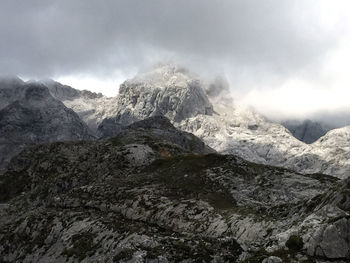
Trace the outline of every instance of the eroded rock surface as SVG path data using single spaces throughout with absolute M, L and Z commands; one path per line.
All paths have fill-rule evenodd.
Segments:
M 151 121 L 146 120 L 132 125 L 115 137 L 99 141 L 61 142 L 26 149 L 12 160 L 7 172 L 0 177 L 0 200 L 4 203 L 0 208 L 0 259 L 5 262 L 81 262 L 282 262 L 324 262 L 331 261 L 344 262 L 350 260 L 348 234 L 349 228 L 350 196 L 349 183 L 326 175 L 302 175 L 286 169 L 251 163 L 233 155 L 203 154 L 209 151 L 198 139 L 188 138 L 189 134 L 182 134 L 184 138 L 197 145 L 188 147 L 187 143 L 173 139 L 174 129 L 167 120 L 161 117 L 156 117 Z M 163 137 L 156 134 L 162 129 L 169 132 L 168 136 Z
M 105 119 L 99 127 L 99 135 L 102 137 L 113 135 L 115 131 L 118 132 L 119 127 L 128 125 L 136 121 L 150 117 L 160 115 L 164 116 L 174 122 L 179 122 L 190 117 L 197 116 L 198 114 L 213 115 L 213 108 L 202 87 L 202 83 L 198 80 L 190 77 L 187 72 L 180 68 L 171 66 L 164 66 L 155 69 L 154 71 L 138 75 L 133 79 L 125 81 L 120 87 L 117 99 L 117 104 L 118 110 L 115 117 Z
M 74 111 L 64 106 L 64 104 L 51 96 L 46 86 L 39 83 L 25 83 L 18 80 L 15 82 L 18 87 L 12 84 L 8 86 L 4 85 L 0 87 L 0 91 L 9 95 L 7 99 L 8 105 L 0 109 L 0 168 L 5 168 L 11 157 L 15 155 L 28 146 L 42 143 L 58 141 L 71 141 L 92 139 L 95 138 L 86 125 L 78 116 Z M 12 90 L 13 86 L 16 89 Z

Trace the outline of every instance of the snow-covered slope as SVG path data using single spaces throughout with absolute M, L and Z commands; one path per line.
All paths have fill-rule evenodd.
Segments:
M 291 157 L 296 156 L 310 149 L 310 147 L 294 138 L 284 127 L 276 123 L 269 122 L 256 113 L 247 109 L 237 108 L 222 104 L 214 104 L 214 109 L 218 114 L 211 116 L 199 115 L 185 120 L 178 124 L 178 127 L 192 133 L 201 138 L 211 147 L 220 152 L 235 154 L 240 156 L 245 159 L 255 162 L 266 164 L 289 167 L 288 161 Z

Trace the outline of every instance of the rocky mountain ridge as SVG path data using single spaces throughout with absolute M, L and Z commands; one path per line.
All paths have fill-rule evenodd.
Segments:
M 0 81 L 0 92 L 2 96 L 7 95 L 5 101 L 0 110 L 0 169 L 6 167 L 11 157 L 17 154 L 26 147 L 37 144 L 58 141 L 71 141 L 93 139 L 94 137 L 92 133 L 85 124 L 74 111 L 64 106 L 62 102 L 53 98 L 50 94 L 46 86 L 39 83 L 25 83 L 16 79 L 9 79 L 5 81 L 10 85 L 5 85 Z
M 179 122 L 190 117 L 196 116 L 200 114 L 213 115 L 213 108 L 202 87 L 200 81 L 190 78 L 181 68 L 171 67 L 161 67 L 156 69 L 150 73 L 145 73 L 130 80 L 125 81 L 120 87 L 116 105 L 117 109 L 115 116 L 102 121 L 98 128 L 98 135 L 101 137 L 109 136 L 118 131 L 122 127 L 130 124 L 136 121 L 150 117 L 159 115 L 163 115 L 175 123 Z
M 117 99 L 113 97 L 108 97 L 104 96 L 100 93 L 96 93 L 86 90 L 77 90 L 69 86 L 63 85 L 62 84 L 52 80 L 47 80 L 43 82 L 48 88 L 52 96 L 64 103 L 66 107 L 70 108 L 76 112 L 79 116 L 88 126 L 95 134 L 99 124 L 106 118 L 114 116 L 118 113 L 116 107 L 117 103 Z
M 133 79 L 129 80 L 122 84 L 114 106 L 116 110 L 115 116 L 102 121 L 98 129 L 99 137 L 110 136 L 117 133 L 123 126 L 142 119 L 156 115 L 163 115 L 170 119 L 177 128 L 194 134 L 200 138 L 209 146 L 219 152 L 234 154 L 253 162 L 284 167 L 304 173 L 324 173 L 344 178 L 350 173 L 350 161 L 338 149 L 344 146 L 333 144 L 334 149 L 333 154 L 329 155 L 329 146 L 323 144 L 320 138 L 317 143 L 308 145 L 298 140 L 283 126 L 269 121 L 255 112 L 235 105 L 227 94 L 223 81 L 215 82 L 209 85 L 196 79 L 186 70 L 169 65 L 164 65 L 149 72 L 143 73 Z M 339 132 L 335 136 L 341 136 Z
M 350 246 L 348 238 L 350 231 L 350 193 L 348 180 L 340 181 L 336 178 L 319 174 L 305 176 L 283 168 L 254 164 L 232 155 L 206 154 L 208 150 L 198 138 L 177 130 L 164 117 L 153 117 L 124 128 L 122 133 L 115 137 L 98 141 L 62 142 L 28 148 L 12 160 L 7 172 L 0 177 L 0 201 L 7 202 L 0 206 L 0 261 L 7 262 L 203 262 L 346 262 L 350 259 Z M 173 137 L 167 135 L 159 137 L 159 130 L 167 130 Z M 185 138 L 178 141 L 172 138 Z
M 52 81 L 46 83 L 52 95 L 62 101 L 67 107 L 72 108 L 99 137 L 108 137 L 119 133 L 122 128 L 136 121 L 153 116 L 163 115 L 170 119 L 174 125 L 180 129 L 194 134 L 199 137 L 209 146 L 219 152 L 237 155 L 247 160 L 263 164 L 285 167 L 303 173 L 323 173 L 344 178 L 350 173 L 350 159 L 345 156 L 347 141 L 341 138 L 348 138 L 344 128 L 335 133 L 331 132 L 323 137 L 335 136 L 331 145 L 326 145 L 324 137 L 311 144 L 306 144 L 296 139 L 286 128 L 279 124 L 271 122 L 255 112 L 232 103 L 232 99 L 228 95 L 228 84 L 219 78 L 210 84 L 200 81 L 197 76 L 180 67 L 169 65 L 163 65 L 148 72 L 142 73 L 122 84 L 117 97 L 108 98 L 101 95 L 85 91 L 79 91 Z

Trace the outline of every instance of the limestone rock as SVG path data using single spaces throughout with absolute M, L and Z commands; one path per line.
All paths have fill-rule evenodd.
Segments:
M 38 83 L 22 83 L 17 94 L 13 94 L 13 97 L 17 96 L 12 102 L 0 110 L 0 167 L 4 169 L 11 157 L 18 153 L 27 146 L 41 143 L 59 141 L 85 140 L 94 138 L 94 137 L 84 122 L 82 122 L 76 113 L 63 105 L 63 103 L 53 98 L 46 87 Z

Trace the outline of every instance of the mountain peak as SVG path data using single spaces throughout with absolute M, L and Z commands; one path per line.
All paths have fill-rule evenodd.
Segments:
M 113 129 L 120 130 L 120 127 L 129 125 L 136 121 L 145 119 L 154 116 L 164 116 L 172 122 L 178 123 L 185 119 L 199 115 L 210 115 L 214 114 L 213 107 L 204 91 L 203 85 L 198 79 L 192 78 L 190 74 L 184 69 L 174 66 L 166 65 L 155 68 L 151 71 L 140 74 L 132 79 L 125 81 L 120 87 L 117 103 L 118 107 L 118 111 L 115 118 L 104 120 L 101 124 L 99 130 L 102 136 L 113 134 Z
M 5 76 L 0 76 L 0 89 L 2 88 L 6 88 L 14 86 L 16 86 L 24 84 L 24 81 L 17 76 L 13 75 L 3 75 Z
M 199 82 L 199 79 L 195 77 L 195 75 L 185 68 L 177 65 L 169 64 L 158 64 L 150 70 L 145 72 L 142 72 L 133 78 L 124 83 L 128 85 L 138 83 L 143 85 L 147 85 L 151 88 L 165 88 L 170 86 L 185 87 L 188 82 Z

